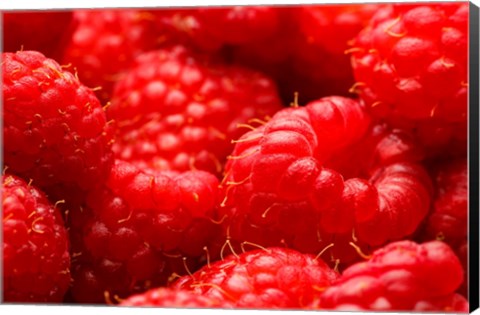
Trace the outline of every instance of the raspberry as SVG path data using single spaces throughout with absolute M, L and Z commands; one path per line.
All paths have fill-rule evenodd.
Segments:
M 466 239 L 468 234 L 468 170 L 466 158 L 449 161 L 440 162 L 434 167 L 433 174 L 435 190 L 434 200 L 432 210 L 426 219 L 425 230 L 422 237 L 427 240 L 439 239 L 447 243 L 451 246 L 456 247 Z
M 245 129 L 237 128 L 238 123 L 246 123 L 249 119 L 262 118 L 272 114 L 281 107 L 275 86 L 271 80 L 259 73 L 235 66 L 226 66 L 218 64 L 210 65 L 192 55 L 183 47 L 177 46 L 173 48 L 150 52 L 139 56 L 131 70 L 116 87 L 107 115 L 116 121 L 118 128 L 118 139 L 114 147 L 115 154 L 121 159 L 133 162 L 142 167 L 153 167 L 159 169 L 172 169 L 182 171 L 193 169 L 206 170 L 217 174 L 221 172 L 223 163 L 233 147 L 231 140 L 239 137 Z
M 312 301 L 313 296 L 330 285 L 337 277 L 337 273 L 329 268 L 324 262 L 310 255 L 300 253 L 290 249 L 273 247 L 248 251 L 238 255 L 234 254 L 212 264 L 207 265 L 193 274 L 179 279 L 171 286 L 175 289 L 190 290 L 197 294 L 223 301 L 232 307 L 239 308 L 300 308 Z
M 122 10 L 77 10 L 73 13 L 76 26 L 65 51 L 63 58 L 65 64 L 72 64 L 77 71 L 80 79 L 87 85 L 96 89 L 97 96 L 104 102 L 109 101 L 114 85 L 128 68 L 136 56 L 145 51 L 152 49 L 160 44 L 161 30 L 158 35 L 154 31 L 153 25 L 154 21 L 152 13 L 145 11 L 120 9 Z
M 434 199 L 430 213 L 426 219 L 423 227 L 419 234 L 419 238 L 423 241 L 435 240 L 435 239 L 443 241 L 452 247 L 459 257 L 463 257 L 462 262 L 463 267 L 467 270 L 466 255 L 468 248 L 468 170 L 466 158 L 456 159 L 437 162 L 433 167 L 432 174 L 435 190 Z M 461 292 L 466 294 L 466 288 L 468 284 L 468 276 L 466 272 L 465 277 L 464 285 Z
M 469 295 L 469 281 L 471 277 L 471 273 L 468 267 L 469 261 L 468 263 L 469 257 L 469 244 L 468 239 L 465 239 L 462 244 L 458 247 L 456 249 L 457 256 L 458 256 L 461 262 L 463 269 L 465 272 L 464 276 L 464 280 L 461 287 L 456 291 L 466 297 L 472 297 L 470 296 Z
M 93 92 L 78 81 L 72 73 L 63 70 L 59 64 L 38 52 L 30 51 L 20 51 L 16 53 L 2 53 L 4 115 L 3 125 L 4 135 L 4 159 L 9 171 L 25 178 L 32 179 L 37 187 L 42 188 L 48 195 L 52 186 L 73 186 L 85 190 L 94 188 L 107 174 L 112 161 L 111 144 L 112 138 L 110 128 L 106 123 L 105 114 Z
M 468 86 L 467 74 L 468 30 L 468 3 L 436 3 L 434 4 L 408 5 L 399 4 L 385 7 L 374 16 L 367 27 L 358 35 L 353 44 L 351 61 L 357 82 L 354 87 L 375 117 L 398 123 L 403 121 L 413 124 L 413 128 L 420 128 L 423 124 L 432 122 L 444 127 L 454 124 L 454 128 L 466 123 Z M 428 146 L 429 136 L 424 141 Z M 431 139 L 438 140 L 438 136 Z
M 59 210 L 47 200 L 43 192 L 14 175 L 4 175 L 2 179 L 3 186 L 2 191 L 3 226 L 3 271 L 2 275 L 3 289 L 3 299 L 7 302 L 34 302 L 57 303 L 61 302 L 70 284 L 70 260 L 67 233 Z
M 141 294 L 135 295 L 123 300 L 119 306 L 145 307 L 146 306 L 178 308 L 178 307 L 187 308 L 205 308 L 222 307 L 221 303 L 211 298 L 193 293 L 186 290 L 176 290 L 162 287 L 162 288 L 153 289 Z
M 416 161 L 417 157 L 413 144 L 391 133 L 384 133 L 372 147 L 373 156 L 369 158 L 373 164 L 364 172 L 368 175 L 364 177 L 343 178 L 342 174 L 330 168 L 337 154 L 364 140 L 369 128 L 369 119 L 362 105 L 351 99 L 340 97 L 326 97 L 302 107 L 285 109 L 279 112 L 263 126 L 246 134 L 238 141 L 225 169 L 223 211 L 227 218 L 225 222 L 226 236 L 236 242 L 248 241 L 263 246 L 277 246 L 284 244 L 303 252 L 315 253 L 328 249 L 333 259 L 346 263 L 358 257 L 357 250 L 360 245 L 378 246 L 413 234 L 428 212 L 431 195 L 431 183 L 427 173 Z
M 173 29 L 178 33 L 177 35 L 186 37 L 190 43 L 197 49 L 205 51 L 216 51 L 228 45 L 243 45 L 252 43 L 256 43 L 270 37 L 275 34 L 280 23 L 280 17 L 276 8 L 265 6 L 230 6 L 232 7 L 208 8 L 182 9 L 169 10 L 171 12 L 158 12 L 157 23 L 161 27 L 169 27 Z
M 369 177 L 376 168 L 389 164 L 403 161 L 420 162 L 425 159 L 425 152 L 413 134 L 400 129 L 392 128 L 387 124 L 373 124 L 363 138 L 357 142 L 335 153 L 329 160 L 325 162 L 325 167 L 331 168 L 342 174 L 343 178 Z
M 373 253 L 372 257 L 367 261 L 355 264 L 346 269 L 340 278 L 322 294 L 317 302 L 317 306 L 322 309 L 331 309 L 354 310 L 358 309 L 384 311 L 399 311 L 403 310 L 416 311 L 456 311 L 464 312 L 468 311 L 468 302 L 461 296 L 453 293 L 461 284 L 463 277 L 463 271 L 458 259 L 448 245 L 439 241 L 435 241 L 419 244 L 409 241 L 400 241 L 389 244 Z
M 102 188 L 91 192 L 87 197 L 86 206 L 83 210 L 72 213 L 70 217 L 72 246 L 74 258 L 72 272 L 74 279 L 72 290 L 74 300 L 78 302 L 100 303 L 104 301 L 104 295 L 123 298 L 157 286 L 164 285 L 172 274 L 178 274 L 195 269 L 208 254 L 209 241 L 219 232 L 215 207 L 218 187 L 218 180 L 211 174 L 201 171 L 192 171 L 177 173 L 169 171 L 141 170 L 124 161 L 116 161 L 109 178 Z
M 354 81 L 349 58 L 344 52 L 348 47 L 347 42 L 353 38 L 368 22 L 370 18 L 379 6 L 362 4 L 361 6 L 355 5 L 284 7 L 275 7 L 280 24 L 275 33 L 260 42 L 233 46 L 231 48 L 234 62 L 240 63 L 260 70 L 272 76 L 278 83 L 283 101 L 290 102 L 294 93 L 298 91 L 301 104 L 329 95 L 347 95 Z
M 289 84 L 290 96 L 295 91 L 299 91 L 302 101 L 310 101 L 326 95 L 347 95 L 350 88 L 354 82 L 349 57 L 343 52 L 349 48 L 347 43 L 355 37 L 368 22 L 371 16 L 379 9 L 380 5 L 365 4 L 353 5 L 328 5 L 299 7 L 296 13 L 297 20 L 299 24 L 299 33 L 296 38 L 295 48 L 292 52 L 291 60 L 293 71 Z
M 160 19 L 162 25 L 168 25 L 188 38 L 187 42 L 197 50 L 221 52 L 230 60 L 257 69 L 274 77 L 281 87 L 280 91 L 284 100 L 290 101 L 294 92 L 299 92 L 301 101 L 312 100 L 324 95 L 339 94 L 348 94 L 348 89 L 354 82 L 348 56 L 343 53 L 348 48 L 347 41 L 353 38 L 364 26 L 377 7 L 373 5 L 365 5 L 359 6 L 351 5 L 349 6 L 308 6 L 300 8 L 290 7 L 244 6 L 235 6 L 219 8 L 206 8 L 173 10 L 170 17 Z M 333 31 L 337 34 L 333 37 L 325 35 Z
M 63 47 L 72 27 L 72 13 L 68 11 L 51 11 L 39 12 L 26 11 L 18 12 L 5 12 L 2 14 L 3 24 L 3 51 L 8 52 L 15 52 L 21 50 L 33 50 L 38 51 L 51 58 L 58 58 L 61 54 Z

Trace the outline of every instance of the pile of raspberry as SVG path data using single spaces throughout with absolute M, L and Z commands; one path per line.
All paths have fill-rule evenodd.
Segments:
M 150 9 L 103 9 L 38 12 L 5 12 L 3 17 L 4 47 L 1 58 L 4 152 L 2 179 L 3 283 L 4 302 L 203 308 L 468 312 L 468 162 L 467 158 L 468 32 L 469 4 L 465 2 L 433 3 L 207 7 Z

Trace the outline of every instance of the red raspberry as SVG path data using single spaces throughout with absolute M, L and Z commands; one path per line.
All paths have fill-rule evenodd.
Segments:
M 458 259 L 452 250 L 443 242 L 435 241 L 419 244 L 409 241 L 398 241 L 390 244 L 374 252 L 371 258 L 367 261 L 355 264 L 345 270 L 340 278 L 320 296 L 316 304 L 320 309 L 325 309 L 395 311 L 445 311 L 468 312 L 468 302 L 461 296 L 454 293 L 461 283 L 463 278 L 463 271 Z
M 245 252 L 239 255 L 234 254 L 212 264 L 207 265 L 193 274 L 179 279 L 172 285 L 174 289 L 184 289 L 191 290 L 197 294 L 223 301 L 230 307 L 241 308 L 300 308 L 310 303 L 315 295 L 329 286 L 337 277 L 337 273 L 329 268 L 324 262 L 311 255 L 305 254 L 289 249 L 271 247 L 273 248 L 259 249 Z
M 456 249 L 457 256 L 458 256 L 462 265 L 463 269 L 465 272 L 464 276 L 464 280 L 461 287 L 459 288 L 458 292 L 464 296 L 469 298 L 469 282 L 471 278 L 471 273 L 468 267 L 469 261 L 469 243 L 468 239 L 465 239 L 463 243 L 458 247 Z
M 420 239 L 424 241 L 433 240 L 441 240 L 450 245 L 455 251 L 459 257 L 466 258 L 466 254 L 468 250 L 468 167 L 466 158 L 438 162 L 433 168 L 432 174 L 435 191 L 434 200 L 431 211 L 425 221 L 423 229 L 420 232 Z M 468 283 L 468 276 L 466 272 L 464 284 L 460 292 L 465 293 Z M 467 267 L 466 259 L 462 259 L 462 263 L 466 271 Z
M 93 92 L 77 80 L 73 74 L 63 70 L 59 64 L 38 52 L 30 51 L 22 51 L 15 53 L 2 53 L 4 115 L 3 126 L 5 163 L 11 172 L 34 181 L 35 185 L 43 189 L 48 194 L 51 187 L 68 185 L 83 189 L 92 189 L 108 174 L 113 155 L 110 148 L 112 139 L 110 128 L 107 124 L 105 114 Z
M 102 188 L 91 192 L 87 198 L 84 210 L 72 213 L 70 217 L 72 246 L 74 255 L 73 270 L 74 283 L 72 288 L 73 298 L 78 302 L 100 303 L 104 301 L 104 295 L 126 297 L 153 287 L 164 285 L 173 273 L 184 273 L 189 270 L 195 270 L 208 253 L 209 242 L 219 231 L 216 215 L 216 205 L 218 181 L 214 175 L 201 171 L 189 171 L 184 173 L 147 171 L 139 169 L 126 162 L 116 161 L 109 178 Z
M 369 177 L 376 168 L 392 163 L 404 161 L 411 161 L 420 162 L 425 159 L 425 153 L 415 137 L 412 134 L 400 129 L 395 129 L 390 127 L 386 124 L 374 124 L 370 128 L 366 135 L 359 141 L 337 152 L 327 161 L 325 161 L 325 167 L 333 169 L 342 174 L 343 178 L 365 177 Z
M 211 65 L 192 55 L 183 47 L 177 46 L 171 49 L 149 52 L 138 57 L 133 67 L 123 80 L 117 84 L 107 115 L 116 121 L 118 128 L 118 138 L 114 147 L 114 151 L 120 159 L 131 161 L 143 167 L 147 166 L 159 169 L 172 169 L 182 171 L 193 169 L 207 170 L 220 175 L 226 156 L 230 153 L 233 146 L 230 141 L 239 137 L 246 129 L 236 126 L 255 118 L 263 119 L 282 107 L 275 86 L 271 80 L 259 73 L 235 66 Z
M 433 119 L 429 120 L 413 121 L 401 118 L 397 119 L 388 119 L 389 125 L 408 131 L 414 135 L 425 150 L 427 158 L 432 159 L 451 159 L 463 157 L 467 155 L 468 142 L 468 128 L 467 121 L 451 123 L 446 123 L 442 121 Z
M 72 65 L 78 72 L 79 78 L 89 87 L 97 89 L 97 96 L 104 102 L 109 101 L 114 85 L 128 68 L 136 56 L 157 46 L 168 39 L 162 37 L 163 32 L 155 33 L 154 24 L 154 17 L 151 12 L 136 10 L 118 9 L 120 10 L 80 10 L 74 11 L 74 18 L 76 26 L 65 51 L 63 58 L 63 63 Z
M 234 61 L 261 70 L 275 78 L 280 88 L 284 101 L 290 102 L 294 93 L 298 91 L 301 104 L 329 95 L 347 95 L 354 81 L 349 58 L 343 51 L 349 48 L 348 43 L 367 23 L 379 5 L 331 5 L 292 7 L 275 7 L 280 22 L 276 33 L 259 42 L 233 46 L 231 48 Z
M 365 170 L 366 176 L 347 178 L 336 170 L 328 167 L 339 153 L 362 141 L 369 125 L 369 119 L 362 105 L 354 100 L 341 97 L 327 97 L 311 103 L 304 107 L 284 109 L 263 126 L 246 134 L 238 141 L 226 167 L 226 176 L 223 182 L 225 199 L 222 203 L 227 219 L 225 224 L 227 237 L 237 242 L 247 241 L 265 246 L 278 246 L 284 244 L 304 252 L 316 253 L 334 244 L 329 251 L 334 258 L 346 263 L 358 257 L 356 249 L 361 245 L 379 246 L 391 240 L 396 240 L 412 234 L 427 214 L 430 204 L 431 184 L 428 175 L 416 161 L 415 149 L 409 149 L 410 144 L 394 134 L 386 133 L 372 146 L 371 169 Z
M 205 308 L 222 307 L 221 303 L 209 297 L 193 293 L 186 290 L 176 290 L 162 287 L 162 288 L 153 289 L 141 294 L 135 295 L 123 300 L 119 306 L 145 307 L 166 307 L 173 308 L 171 307 L 180 308 L 178 307 L 187 308 Z
M 70 284 L 70 260 L 67 233 L 59 210 L 49 202 L 41 191 L 17 177 L 12 175 L 5 175 L 2 179 L 3 239 L 3 271 L 2 275 L 3 289 L 3 299 L 7 302 L 38 302 L 57 303 L 61 302 Z
M 435 190 L 434 200 L 432 210 L 426 220 L 425 229 L 423 236 L 424 240 L 440 239 L 456 249 L 467 238 L 468 232 L 468 174 L 467 159 L 463 158 L 450 161 L 439 162 L 434 168 L 433 175 Z
M 367 104 L 370 110 L 376 117 L 399 123 L 410 123 L 416 129 L 427 123 L 435 123 L 443 127 L 451 125 L 455 128 L 466 124 L 467 110 L 468 81 L 467 76 L 468 38 L 468 3 L 459 3 L 442 3 L 407 5 L 400 4 L 385 7 L 374 16 L 367 27 L 358 35 L 353 44 L 352 53 L 352 64 L 357 82 L 354 87 Z M 440 139 L 433 133 L 423 141 L 430 146 L 429 141 Z M 424 138 L 429 132 L 419 131 Z
M 177 9 L 166 12 L 158 11 L 157 23 L 162 27 L 169 27 L 173 29 L 181 36 L 187 37 L 189 42 L 198 49 L 205 51 L 213 51 L 218 50 L 228 45 L 242 45 L 259 42 L 276 34 L 278 28 L 280 24 L 280 17 L 276 8 L 265 6 L 232 6 L 228 7 L 184 9 Z
M 286 81 L 290 74 L 287 70 L 287 61 L 295 48 L 294 40 L 298 33 L 296 18 L 292 13 L 294 9 L 290 7 L 266 6 L 231 6 L 219 8 L 203 8 L 170 10 L 170 14 L 158 10 L 157 21 L 162 28 L 168 27 L 184 43 L 196 51 L 220 53 L 225 59 L 235 64 L 239 64 L 256 69 L 273 77 L 278 82 Z M 284 99 L 290 102 L 292 95 L 289 90 Z M 283 93 L 283 87 L 278 92 Z
M 66 11 L 56 11 L 51 10 L 42 12 L 23 11 L 19 12 L 3 12 L 2 16 L 3 22 L 3 51 L 10 52 L 15 52 L 21 50 L 33 50 L 38 51 L 51 58 L 58 58 L 61 54 L 64 45 L 68 35 L 70 35 L 70 30 L 73 26 L 72 21 L 72 12 Z
M 348 42 L 354 38 L 368 22 L 371 17 L 381 6 L 369 4 L 350 5 L 333 5 L 305 6 L 298 8 L 296 15 L 300 29 L 295 41 L 295 50 L 293 50 L 291 60 L 293 71 L 289 85 L 290 96 L 295 91 L 299 92 L 302 100 L 310 101 L 326 95 L 347 95 L 350 88 L 354 82 L 349 56 L 344 53 L 349 47 Z

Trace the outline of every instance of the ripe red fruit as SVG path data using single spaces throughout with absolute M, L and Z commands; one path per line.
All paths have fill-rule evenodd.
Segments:
M 114 85 L 128 68 L 136 56 L 161 44 L 166 38 L 160 39 L 163 34 L 159 29 L 157 34 L 154 28 L 154 18 L 151 12 L 139 10 L 130 10 L 121 9 L 117 10 L 75 10 L 73 16 L 76 26 L 66 48 L 62 61 L 65 65 L 70 63 L 77 73 L 80 80 L 88 86 L 96 89 L 97 96 L 104 102 L 109 102 Z
M 326 97 L 302 107 L 285 109 L 279 112 L 263 126 L 244 135 L 237 143 L 225 170 L 226 175 L 223 181 L 225 222 L 226 235 L 236 242 L 247 241 L 265 246 L 280 246 L 282 243 L 304 252 L 317 253 L 327 248 L 334 261 L 339 259 L 343 264 L 358 258 L 357 248 L 364 245 L 377 246 L 412 235 L 426 215 L 430 206 L 431 182 L 423 168 L 416 162 L 417 156 L 412 143 L 394 133 L 380 132 L 381 136 L 368 134 L 369 119 L 362 105 L 356 101 L 341 97 Z M 357 177 L 342 177 L 343 163 L 335 160 L 340 152 L 344 152 L 356 144 L 364 142 L 367 135 L 375 140 L 368 145 L 372 151 L 362 153 L 368 163 Z
M 205 266 L 193 274 L 179 279 L 171 286 L 175 289 L 190 290 L 197 294 L 223 301 L 230 307 L 239 308 L 300 308 L 310 303 L 315 295 L 330 285 L 337 277 L 337 273 L 331 269 L 322 261 L 310 255 L 301 253 L 290 249 L 273 247 L 248 251 L 238 255 L 234 254 L 214 263 Z
M 422 229 L 419 233 L 419 237 L 422 241 L 437 240 L 443 241 L 452 247 L 458 256 L 462 258 L 462 265 L 467 272 L 466 256 L 468 245 L 468 167 L 466 158 L 452 160 L 438 161 L 432 168 L 432 176 L 435 190 L 433 202 L 431 210 L 424 223 Z M 466 272 L 463 287 L 461 292 L 465 294 L 468 286 L 468 274 Z
M 66 11 L 58 11 L 50 10 L 48 11 L 40 11 L 34 12 L 30 11 L 8 12 L 2 12 L 2 19 L 3 25 L 2 29 L 3 41 L 3 51 L 8 52 L 14 52 L 22 50 L 33 50 L 38 51 L 51 58 L 56 58 L 60 57 L 71 28 L 73 27 L 72 18 L 72 12 Z
M 69 244 L 65 227 L 59 211 L 54 205 L 50 204 L 43 192 L 14 175 L 3 175 L 2 179 L 3 239 L 2 266 L 3 298 L 5 302 L 37 302 L 57 303 L 61 302 L 70 284 L 70 265 Z
M 295 48 L 292 52 L 291 60 L 293 71 L 288 87 L 291 96 L 294 91 L 298 91 L 302 100 L 310 101 L 326 95 L 347 95 L 354 80 L 349 56 L 344 53 L 349 48 L 348 43 L 367 25 L 370 18 L 379 9 L 380 5 L 369 4 L 325 5 L 299 7 L 296 13 L 296 17 L 299 24 L 299 32 L 295 39 Z
M 156 14 L 157 18 L 157 25 L 162 28 L 166 27 L 176 32 L 176 36 L 181 37 L 196 49 L 204 51 L 217 51 L 230 45 L 245 45 L 259 42 L 270 37 L 277 32 L 280 23 L 280 19 L 277 8 L 265 6 L 229 6 L 227 7 L 219 7 L 187 9 L 157 10 Z
M 72 269 L 74 280 L 72 290 L 74 301 L 86 303 L 104 303 L 104 294 L 123 298 L 150 288 L 164 285 L 172 274 L 184 274 L 190 270 L 195 270 L 208 254 L 209 243 L 219 231 L 215 209 L 218 186 L 218 181 L 214 175 L 201 171 L 190 171 L 181 173 L 139 169 L 126 162 L 116 161 L 108 179 L 103 187 L 91 192 L 87 197 L 86 204 L 82 211 L 75 211 L 70 216 L 70 230 L 74 259 Z
M 466 151 L 466 133 L 468 82 L 467 74 L 468 38 L 468 3 L 442 3 L 407 5 L 399 4 L 384 7 L 371 19 L 370 23 L 356 38 L 350 51 L 352 55 L 351 59 L 356 81 L 354 88 L 366 103 L 371 113 L 377 118 L 389 121 L 397 126 L 405 125 L 417 132 L 419 139 L 436 154 L 443 154 L 447 151 L 455 151 L 452 146 L 462 147 L 461 153 Z M 455 129 L 461 130 L 460 136 L 455 134 Z
M 434 168 L 432 174 L 435 190 L 434 199 L 431 212 L 426 219 L 425 229 L 422 235 L 424 240 L 429 240 L 438 239 L 444 241 L 454 248 L 459 247 L 464 240 L 466 240 L 468 233 L 468 175 L 467 158 L 461 158 L 463 159 L 449 160 L 437 163 Z
M 33 179 L 35 185 L 41 188 L 48 194 L 51 187 L 69 185 L 85 190 L 94 188 L 107 174 L 112 162 L 111 143 L 112 139 L 111 130 L 107 124 L 105 114 L 93 92 L 85 86 L 71 73 L 62 69 L 58 63 L 38 52 L 30 51 L 20 51 L 16 53 L 2 53 L 3 89 L 3 102 L 4 161 L 10 172 L 28 179 Z
M 160 288 L 153 289 L 143 293 L 131 296 L 120 303 L 119 306 L 144 307 L 159 307 L 180 308 L 178 307 L 187 308 L 207 308 L 220 307 L 223 305 L 214 299 L 185 290 L 178 290 L 162 287 Z
M 170 169 L 182 171 L 193 169 L 206 170 L 217 174 L 221 173 L 226 156 L 230 153 L 233 146 L 230 141 L 239 137 L 247 129 L 237 127 L 241 123 L 246 123 L 251 119 L 264 119 L 282 107 L 274 83 L 264 75 L 241 67 L 207 63 L 202 59 L 193 55 L 180 45 L 173 48 L 154 51 L 139 56 L 125 78 L 116 85 L 111 105 L 107 111 L 108 117 L 114 119 L 118 128 L 118 138 L 114 146 L 114 150 L 118 158 L 132 162 L 143 167 L 147 166 L 159 169 Z
M 356 5 L 312 5 L 297 7 L 275 7 L 279 21 L 279 25 L 274 33 L 262 41 L 231 46 L 229 52 L 235 62 L 247 65 L 269 74 L 277 81 L 284 102 L 290 102 L 295 92 L 299 92 L 298 96 L 301 103 L 307 103 L 323 96 L 334 95 L 349 95 L 349 89 L 354 82 L 353 74 L 350 64 L 349 56 L 343 52 L 349 48 L 348 44 L 367 23 L 379 6 L 370 4 Z
M 366 100 L 373 113 L 381 117 L 396 116 L 415 120 L 432 118 L 450 122 L 466 121 L 467 108 L 467 75 L 468 3 L 451 3 L 449 4 L 424 4 L 413 6 L 394 5 L 385 8 L 372 18 L 371 22 L 358 36 L 353 44 L 352 55 L 352 63 L 357 81 L 362 83 L 358 86 L 362 98 Z
M 355 264 L 346 269 L 338 280 L 321 294 L 315 306 L 324 309 L 394 311 L 408 310 L 413 311 L 445 311 L 468 312 L 468 302 L 461 296 L 454 293 L 463 280 L 463 270 L 457 257 L 447 244 L 436 241 L 419 244 L 409 241 L 400 241 L 389 244 L 373 253 L 372 257 L 367 261 Z

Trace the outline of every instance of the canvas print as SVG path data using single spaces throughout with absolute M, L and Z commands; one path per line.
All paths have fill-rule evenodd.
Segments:
M 3 49 L 1 55 L 3 118 L 2 228 L 3 232 L 2 278 L 4 303 L 194 308 L 437 312 L 469 312 L 468 229 L 468 95 L 469 1 L 449 2 L 159 8 L 91 9 L 2 12 Z

